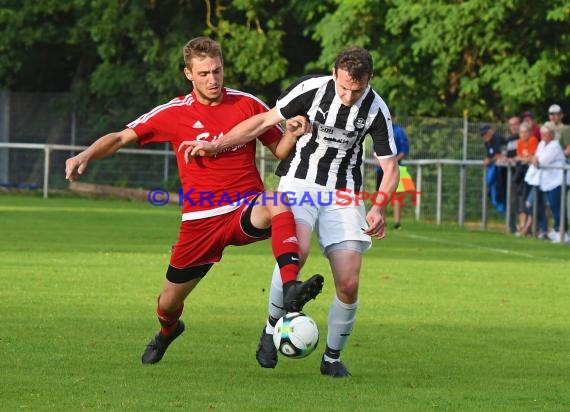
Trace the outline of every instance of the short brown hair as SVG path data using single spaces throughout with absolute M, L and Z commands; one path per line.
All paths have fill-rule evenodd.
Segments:
M 352 79 L 357 80 L 363 79 L 366 75 L 370 79 L 373 73 L 373 62 L 370 53 L 364 48 L 357 46 L 349 47 L 341 51 L 338 55 L 335 62 L 335 72 L 339 70 L 339 69 L 346 70 Z
M 193 58 L 202 58 L 209 57 L 214 58 L 219 57 L 223 65 L 223 58 L 220 44 L 209 37 L 201 36 L 202 37 L 197 37 L 191 40 L 184 46 L 183 51 L 184 61 L 187 68 L 191 70 L 191 62 Z

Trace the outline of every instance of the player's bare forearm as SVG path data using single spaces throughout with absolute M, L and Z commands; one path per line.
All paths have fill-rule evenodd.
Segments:
M 311 126 L 308 120 L 303 116 L 297 116 L 287 120 L 285 127 L 285 132 L 272 151 L 275 156 L 279 159 L 282 160 L 286 158 L 294 148 L 297 142 L 298 138 L 311 131 Z
M 396 157 L 378 160 L 384 172 L 384 175 L 381 183 L 378 189 L 377 199 L 373 199 L 373 204 L 366 216 L 368 227 L 364 232 L 374 238 L 381 239 L 385 236 L 384 230 L 385 222 L 384 218 L 385 212 L 385 205 L 389 203 L 390 199 L 398 184 L 399 180 L 399 169 Z
M 274 149 L 272 151 L 276 158 L 280 160 L 286 159 L 289 154 L 294 148 L 297 141 L 297 137 L 292 134 L 288 132 L 285 132 L 279 141 L 275 145 Z
M 247 119 L 235 126 L 226 134 L 223 137 L 211 142 L 193 140 L 181 142 L 178 149 L 179 152 L 184 152 L 184 157 L 187 164 L 194 156 L 214 156 L 225 150 L 239 145 L 243 145 L 256 138 L 272 127 L 276 125 L 282 120 L 277 109 L 274 108 L 266 112 L 258 114 Z
M 384 175 L 378 190 L 381 194 L 390 195 L 394 192 L 398 185 L 400 176 L 398 163 L 395 157 L 384 159 L 379 160 L 381 169 L 382 168 Z
M 239 145 L 245 144 L 256 138 L 264 133 L 272 127 L 276 125 L 282 120 L 275 107 L 267 112 L 261 113 L 243 121 L 234 127 L 220 139 L 214 142 L 218 152 Z
M 89 161 L 104 158 L 110 156 L 115 153 L 126 144 L 136 140 L 137 137 L 134 131 L 130 129 L 126 129 L 120 132 L 113 132 L 101 137 L 85 150 L 72 158 L 67 159 L 66 164 L 66 179 L 72 181 L 77 179 L 85 170 Z
M 124 144 L 119 134 L 114 132 L 115 133 L 110 133 L 100 138 L 96 141 L 81 154 L 87 158 L 87 159 L 92 160 L 99 159 L 111 156 L 119 150 Z

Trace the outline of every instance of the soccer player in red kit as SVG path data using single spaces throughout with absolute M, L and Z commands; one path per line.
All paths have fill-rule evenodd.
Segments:
M 158 298 L 157 313 L 161 328 L 149 343 L 142 356 L 142 363 L 152 364 L 160 361 L 171 342 L 184 331 L 185 325 L 180 319 L 186 297 L 206 274 L 215 262 L 220 261 L 224 248 L 229 245 L 243 245 L 271 237 L 273 253 L 280 268 L 283 287 L 284 309 L 288 311 L 300 311 L 307 302 L 317 296 L 322 289 L 323 277 L 316 274 L 304 282 L 297 280 L 299 272 L 298 244 L 294 219 L 283 193 L 265 191 L 255 163 L 255 142 L 232 147 L 214 157 L 200 157 L 187 164 L 182 153 L 178 153 L 179 144 L 185 140 L 212 141 L 220 138 L 240 122 L 269 109 L 253 95 L 223 87 L 223 59 L 220 44 L 207 37 L 198 37 L 187 43 L 183 50 L 185 63 L 184 74 L 194 87 L 192 92 L 155 108 L 127 125 L 126 129 L 103 136 L 84 151 L 66 161 L 66 178 L 72 181 L 84 172 L 89 161 L 110 156 L 126 144 L 138 142 L 142 145 L 152 142 L 171 142 L 176 155 L 183 192 L 182 222 L 178 239 L 173 249 L 162 292 Z M 297 137 L 306 132 L 308 125 L 302 116 L 287 120 L 284 136 L 280 127 L 273 127 L 258 138 L 279 158 L 286 157 L 295 144 Z

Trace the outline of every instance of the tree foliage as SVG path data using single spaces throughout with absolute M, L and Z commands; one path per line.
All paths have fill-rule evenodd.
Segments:
M 270 104 L 284 86 L 295 77 L 311 72 L 328 73 L 339 50 L 350 45 L 360 45 L 370 49 L 375 61 L 374 86 L 391 106 L 396 106 L 401 114 L 458 117 L 467 109 L 472 116 L 485 119 L 502 117 L 528 109 L 543 113 L 552 101 L 570 108 L 570 0 L 544 0 L 538 3 L 519 0 L 291 0 L 42 0 L 0 0 L 0 86 L 13 90 L 40 91 L 73 91 L 75 106 L 85 111 L 96 112 L 102 120 L 118 116 L 128 119 L 152 106 L 188 91 L 189 85 L 182 73 L 182 46 L 193 37 L 205 34 L 220 40 L 224 48 L 226 84 L 260 95 Z
M 461 1 L 405 0 L 382 1 L 376 0 L 338 0 L 335 12 L 323 18 L 316 27 L 315 35 L 323 47 L 319 62 L 329 61 L 338 49 L 349 42 L 369 48 L 375 57 L 376 67 L 375 86 L 393 103 L 408 113 L 419 115 L 445 115 L 460 116 L 465 108 L 478 117 L 501 117 L 530 107 L 544 113 L 549 102 L 556 101 L 570 103 L 570 96 L 568 59 L 570 55 L 570 0 L 549 0 L 538 2 L 507 0 L 469 0 Z

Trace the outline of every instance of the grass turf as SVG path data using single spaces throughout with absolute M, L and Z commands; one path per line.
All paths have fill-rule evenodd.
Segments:
M 326 334 L 327 313 L 334 290 L 327 263 L 315 245 L 303 276 L 318 272 L 326 274 L 323 294 L 305 307 L 322 329 L 318 352 L 303 360 L 281 359 L 275 371 L 259 368 L 253 355 L 266 314 L 267 289 L 273 265 L 270 242 L 231 248 L 187 300 L 183 317 L 188 329 L 171 347 L 160 364 L 143 366 L 139 358 L 148 340 L 156 333 L 155 306 L 169 256 L 169 250 L 177 235 L 179 216 L 177 208 L 110 200 L 48 199 L 2 195 L 0 199 L 0 294 L 2 309 L 0 336 L 0 382 L 3 410 L 77 410 L 342 411 L 397 411 L 452 410 L 472 411 L 567 410 L 570 404 L 569 275 L 570 247 L 529 239 L 519 239 L 497 233 L 405 222 L 401 231 L 391 231 L 365 255 L 361 276 L 360 306 L 357 323 L 342 357 L 354 377 L 340 381 L 321 376 L 318 370 Z

